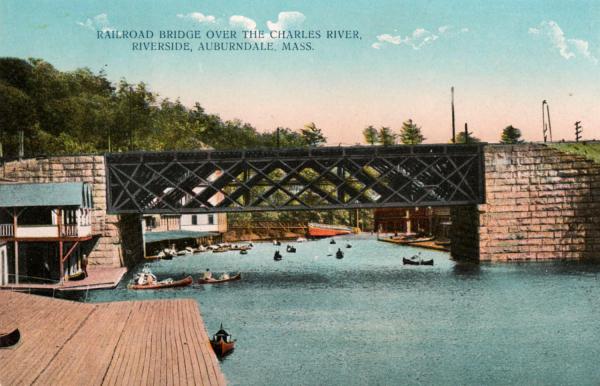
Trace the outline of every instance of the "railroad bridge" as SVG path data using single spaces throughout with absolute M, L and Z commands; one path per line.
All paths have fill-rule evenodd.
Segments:
M 65 156 L 7 162 L 0 169 L 0 179 L 17 182 L 87 182 L 92 186 L 94 208 L 92 229 L 101 235 L 90 257 L 95 264 L 121 265 L 137 256 L 141 240 L 140 213 L 191 213 L 369 208 L 386 207 L 451 206 L 452 227 L 450 232 L 452 255 L 456 258 L 488 260 L 570 259 L 600 257 L 600 164 L 580 155 L 570 153 L 558 144 L 528 144 L 508 145 L 486 144 L 448 145 L 333 147 L 232 151 L 140 152 L 100 155 Z M 590 141 L 589 146 L 600 146 Z
M 479 204 L 484 203 L 484 185 L 483 144 L 465 144 L 461 145 L 425 145 L 333 147 L 218 151 L 212 150 L 193 151 L 112 153 L 106 155 L 107 179 L 107 210 L 113 214 L 136 213 L 170 213 L 308 210 L 396 207 L 407 206 L 445 206 Z

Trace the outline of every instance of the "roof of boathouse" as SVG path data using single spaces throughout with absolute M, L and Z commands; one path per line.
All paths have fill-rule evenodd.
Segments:
M 72 206 L 88 208 L 92 208 L 92 194 L 90 185 L 83 182 L 70 182 L 66 183 L 36 183 L 0 184 L 0 207 L 52 207 L 61 207 Z

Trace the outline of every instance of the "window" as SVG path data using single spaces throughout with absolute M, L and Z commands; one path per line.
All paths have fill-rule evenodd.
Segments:
M 210 225 L 214 225 L 214 216 L 213 214 L 209 214 L 208 217 L 208 224 Z
M 194 225 L 198 225 L 197 216 L 198 215 L 192 215 L 191 218 L 191 224 Z

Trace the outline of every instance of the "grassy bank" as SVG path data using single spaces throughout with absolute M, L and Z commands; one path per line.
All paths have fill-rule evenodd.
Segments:
M 549 145 L 551 147 L 566 153 L 578 155 L 582 156 L 597 163 L 600 163 L 600 142 L 596 141 L 592 142 L 588 142 L 572 143 L 553 143 Z

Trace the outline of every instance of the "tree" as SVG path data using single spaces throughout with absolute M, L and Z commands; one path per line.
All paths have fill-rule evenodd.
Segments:
M 412 119 L 408 119 L 410 120 L 404 122 L 401 129 L 400 138 L 401 143 L 409 145 L 413 145 L 422 143 L 425 139 L 421 132 L 421 128 L 413 123 Z
M 456 143 L 461 144 L 467 143 L 465 135 L 466 134 L 462 131 L 456 135 Z M 469 132 L 468 139 L 468 143 L 477 143 L 482 141 L 477 137 L 473 136 L 471 132 Z
M 394 145 L 396 142 L 396 134 L 392 132 L 392 130 L 388 127 L 381 127 L 379 131 L 379 141 L 383 146 Z
M 504 129 L 501 136 L 501 141 L 499 141 L 503 144 L 513 144 L 522 143 L 521 136 L 521 130 L 512 126 L 513 125 L 510 125 L 505 128 Z
M 301 129 L 301 134 L 303 138 L 305 143 L 309 146 L 318 146 L 325 143 L 326 139 L 322 133 L 321 129 L 317 128 L 314 122 L 312 122 L 305 125 L 303 129 Z
M 365 140 L 368 144 L 372 145 L 376 144 L 379 140 L 379 135 L 377 129 L 371 125 L 367 127 L 362 131 Z

